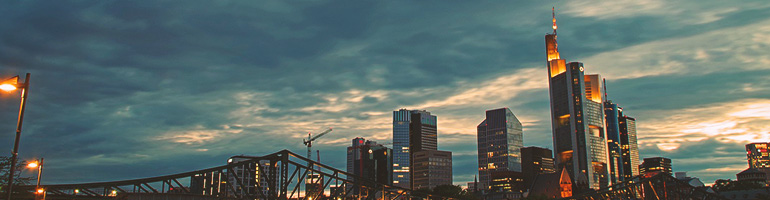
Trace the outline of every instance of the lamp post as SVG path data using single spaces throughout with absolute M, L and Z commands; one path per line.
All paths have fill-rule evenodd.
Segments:
M 43 168 L 44 158 L 42 158 L 38 161 L 32 162 L 27 165 L 28 168 L 37 168 L 38 173 L 37 176 L 37 182 L 35 190 L 35 196 L 41 196 L 43 200 L 44 198 L 45 200 L 45 189 L 41 188 L 40 187 L 42 172 Z
M 30 77 L 30 73 L 26 73 L 26 78 L 24 83 L 18 83 L 19 76 L 16 76 L 0 83 L 0 89 L 7 91 L 13 91 L 19 88 L 23 89 L 22 90 L 21 95 L 21 100 L 18 119 L 15 139 L 14 146 L 12 153 L 11 164 L 8 178 L 7 195 L 7 200 L 11 200 L 15 166 L 17 162 L 17 158 L 20 138 L 25 107 L 28 92 Z

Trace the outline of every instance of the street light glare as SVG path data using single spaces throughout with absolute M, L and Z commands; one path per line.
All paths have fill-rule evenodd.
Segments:
M 0 84 L 0 89 L 6 91 L 12 91 L 17 89 L 14 85 L 6 83 L 1 85 Z
M 38 163 L 36 162 L 32 162 L 28 164 L 27 167 L 30 168 L 36 168 L 38 167 Z
M 42 194 L 44 191 L 44 189 L 40 188 L 41 189 L 37 189 L 37 193 Z

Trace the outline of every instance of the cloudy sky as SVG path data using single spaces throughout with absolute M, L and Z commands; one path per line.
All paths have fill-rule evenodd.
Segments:
M 43 183 L 75 183 L 149 177 L 221 165 L 232 155 L 262 155 L 285 149 L 303 153 L 301 138 L 330 126 L 335 130 L 313 146 L 321 151 L 322 162 L 344 169 L 345 148 L 353 137 L 362 137 L 382 142 L 391 140 L 391 112 L 400 108 L 425 109 L 438 116 L 439 149 L 454 151 L 454 183 L 472 181 L 476 166 L 475 126 L 484 119 L 484 110 L 508 106 L 524 124 L 525 146 L 552 147 L 547 77 L 543 35 L 551 31 L 551 7 L 556 5 L 562 59 L 584 62 L 588 73 L 598 73 L 606 78 L 610 98 L 625 108 L 625 113 L 637 119 L 641 157 L 665 156 L 673 159 L 674 171 L 685 171 L 709 184 L 719 178 L 731 178 L 747 167 L 744 146 L 748 142 L 770 142 L 770 3 L 762 1 L 679 0 L 555 1 L 156 1 L 152 2 L 114 1 L 10 1 L 0 7 L 0 78 L 33 73 L 20 151 L 21 159 L 47 158 Z M 0 94 L 0 149 L 10 154 L 18 108 L 19 92 Z

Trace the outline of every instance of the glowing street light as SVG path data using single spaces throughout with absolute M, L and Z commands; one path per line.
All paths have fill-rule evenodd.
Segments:
M 44 189 L 40 187 L 42 172 L 43 168 L 44 158 L 42 158 L 38 161 L 36 161 L 28 163 L 27 167 L 31 169 L 37 169 L 38 173 L 37 176 L 37 181 L 36 188 L 37 194 L 35 195 L 42 195 L 43 198 L 41 199 L 45 199 L 44 190 Z
M 14 175 L 14 173 L 17 161 L 18 151 L 24 113 L 29 87 L 30 77 L 30 73 L 26 73 L 26 78 L 24 83 L 19 83 L 19 76 L 16 76 L 1 82 L 0 83 L 0 90 L 3 90 L 7 92 L 15 91 L 17 89 L 21 88 L 21 100 L 18 119 L 15 139 L 14 146 L 12 153 L 10 169 L 8 174 L 7 191 L 7 200 L 11 200 Z

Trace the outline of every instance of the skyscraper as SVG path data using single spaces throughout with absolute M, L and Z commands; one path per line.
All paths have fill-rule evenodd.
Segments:
M 640 161 L 639 152 L 637 141 L 637 134 L 635 122 L 634 118 L 627 116 L 623 114 L 623 109 L 618 106 L 618 121 L 620 136 L 621 158 L 623 165 L 623 180 L 629 179 L 635 176 L 639 175 L 639 170 L 638 166 Z
M 500 108 L 486 111 L 486 118 L 477 126 L 478 162 L 480 180 L 479 181 L 479 188 L 487 190 L 491 180 L 490 173 L 496 171 L 511 171 L 522 172 L 521 151 L 523 144 L 523 136 L 522 125 L 513 113 L 507 108 Z
M 624 164 L 621 149 L 620 135 L 619 124 L 619 110 L 618 105 L 609 100 L 604 101 L 606 123 L 607 137 L 607 143 L 609 158 L 609 174 L 611 183 L 617 183 L 624 180 Z
M 555 165 L 552 152 L 550 149 L 538 147 L 527 147 L 521 148 L 522 166 L 522 170 L 524 177 L 524 181 L 526 186 L 530 186 L 534 180 L 535 176 L 539 174 L 556 173 Z
M 393 158 L 393 184 L 400 187 L 411 188 L 410 180 L 410 172 L 409 165 L 410 167 L 409 138 L 409 133 L 411 117 L 411 111 L 405 109 L 401 109 L 397 111 L 393 111 L 393 149 L 394 153 Z
M 438 151 L 437 118 L 429 112 L 424 110 L 413 110 L 401 109 L 394 112 L 393 125 L 393 143 L 396 154 L 394 157 L 394 184 L 402 187 L 416 189 L 429 187 L 430 188 L 440 185 L 447 184 L 452 184 L 451 169 L 451 152 L 445 151 Z M 415 178 L 415 174 L 421 176 Z
M 359 137 L 352 140 L 352 145 L 347 148 L 347 172 L 371 181 L 388 185 L 392 184 L 392 174 L 393 168 L 392 150 L 384 146 L 373 141 L 369 141 Z
M 550 97 L 553 138 L 557 169 L 566 168 L 576 186 L 580 187 L 586 185 L 591 188 L 597 189 L 608 185 L 607 166 L 606 135 L 604 131 L 604 115 L 601 78 L 597 75 L 584 75 L 583 64 L 578 62 L 567 63 L 560 56 L 558 49 L 555 13 L 553 23 L 553 33 L 545 35 Z

